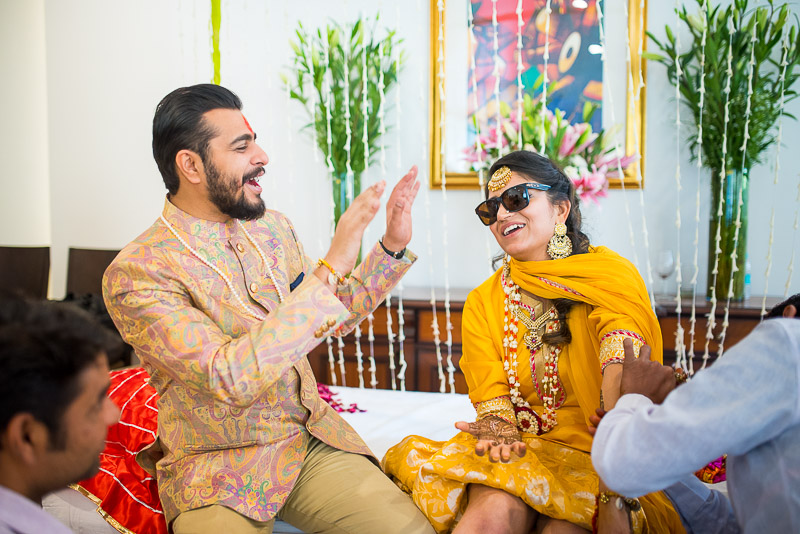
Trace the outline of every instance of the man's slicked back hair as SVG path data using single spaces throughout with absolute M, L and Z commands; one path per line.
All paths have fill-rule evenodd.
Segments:
M 179 151 L 186 149 L 198 153 L 205 163 L 210 140 L 216 133 L 203 117 L 206 112 L 216 109 L 242 109 L 242 103 L 238 96 L 226 88 L 212 84 L 199 84 L 194 86 L 179 88 L 165 96 L 157 106 L 153 121 L 153 136 L 152 145 L 154 158 L 169 193 L 173 195 L 177 193 L 179 186 L 179 179 L 176 168 L 175 157 Z

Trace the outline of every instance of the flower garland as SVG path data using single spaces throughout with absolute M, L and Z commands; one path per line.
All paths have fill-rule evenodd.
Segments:
M 705 483 L 712 484 L 726 481 L 726 463 L 727 455 L 723 455 L 723 456 L 711 462 L 696 472 L 695 476 Z
M 546 331 L 551 332 L 557 328 L 559 322 L 554 308 L 550 308 L 544 315 L 528 326 L 529 331 L 524 337 L 526 344 L 530 350 L 531 374 L 536 391 L 543 404 L 543 412 L 541 417 L 533 410 L 531 406 L 520 394 L 517 356 L 519 324 L 520 318 L 524 313 L 519 310 L 527 308 L 521 303 L 519 286 L 511 279 L 509 266 L 506 260 L 501 276 L 501 281 L 504 293 L 504 312 L 503 365 L 507 375 L 511 399 L 517 419 L 517 425 L 523 431 L 540 435 L 549 431 L 557 425 L 556 409 L 562 405 L 565 395 L 558 376 L 558 362 L 562 347 L 554 346 L 544 352 L 544 368 L 541 389 L 537 382 L 534 356 L 542 344 L 537 331 L 540 325 L 547 322 Z

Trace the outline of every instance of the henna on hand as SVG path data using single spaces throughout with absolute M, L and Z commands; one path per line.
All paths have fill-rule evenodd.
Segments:
M 489 415 L 479 420 L 469 424 L 469 432 L 479 440 L 491 441 L 493 445 L 506 444 L 510 445 L 521 440 L 521 435 L 516 426 L 495 415 Z

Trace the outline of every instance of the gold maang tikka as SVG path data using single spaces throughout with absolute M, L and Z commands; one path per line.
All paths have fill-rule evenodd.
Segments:
M 493 192 L 503 188 L 509 181 L 511 177 L 512 172 L 510 168 L 506 166 L 502 166 L 497 170 L 493 173 L 491 180 L 487 184 L 489 191 Z

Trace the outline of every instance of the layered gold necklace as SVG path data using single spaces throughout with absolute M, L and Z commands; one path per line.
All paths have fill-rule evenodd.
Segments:
M 555 331 L 559 325 L 558 314 L 553 306 L 536 318 L 532 308 L 522 304 L 519 286 L 511 280 L 509 264 L 505 262 L 500 279 L 504 290 L 504 352 L 503 357 L 510 390 L 510 396 L 517 418 L 517 425 L 523 431 L 540 435 L 552 429 L 557 423 L 556 410 L 563 402 L 565 393 L 558 376 L 558 361 L 561 347 L 546 345 L 541 338 L 546 333 Z M 530 352 L 531 378 L 536 391 L 543 404 L 543 412 L 541 418 L 519 392 L 519 380 L 517 356 L 519 324 L 521 321 L 527 331 L 523 336 L 523 341 Z M 542 353 L 543 364 L 541 385 L 536 373 L 536 354 Z

